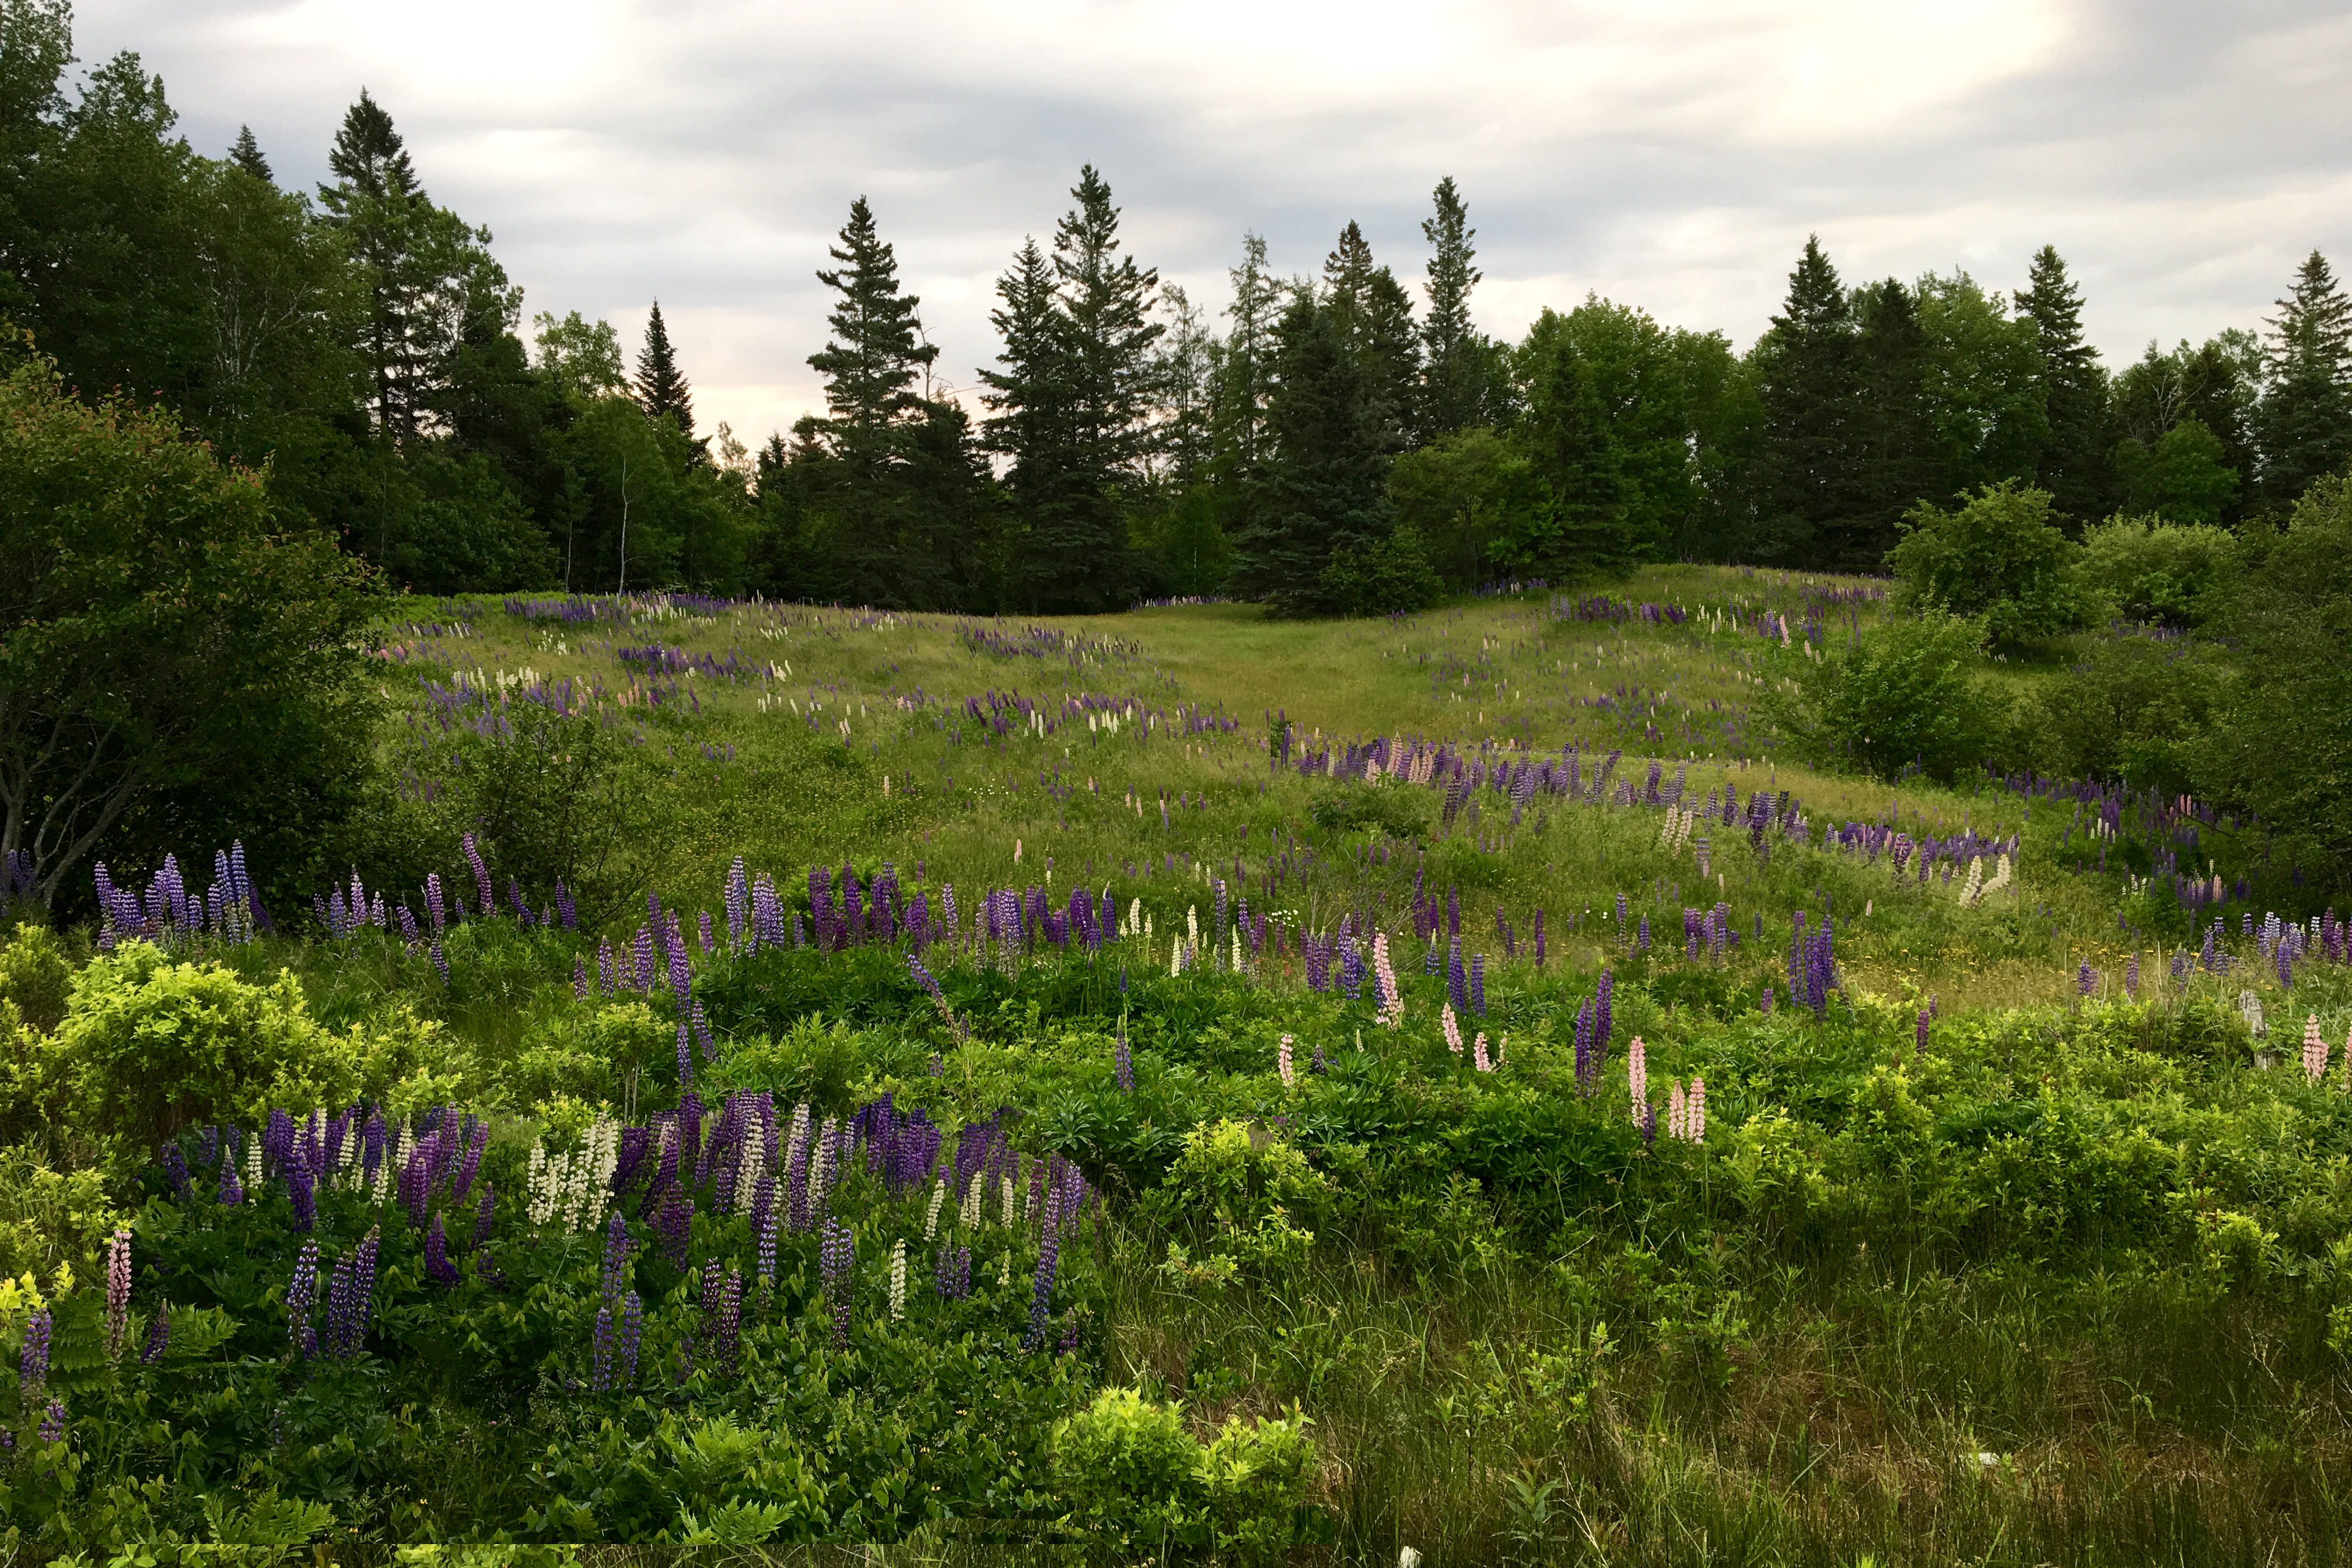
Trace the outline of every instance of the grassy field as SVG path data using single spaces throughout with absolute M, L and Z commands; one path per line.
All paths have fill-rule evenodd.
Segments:
M 462 1104 L 494 1130 L 483 1170 L 510 1193 L 533 1146 L 571 1148 L 599 1108 L 675 1135 L 688 996 L 600 974 L 603 941 L 625 971 L 652 895 L 692 934 L 692 1009 L 711 1037 L 695 1089 L 843 1116 L 887 1093 L 947 1131 L 998 1126 L 1024 1159 L 1063 1158 L 1101 1195 L 1051 1292 L 1029 1288 L 1050 1231 L 947 1215 L 980 1254 L 971 1300 L 885 1317 L 887 1244 L 922 1230 L 920 1192 L 844 1187 L 861 1270 L 840 1278 L 796 1228 L 721 1378 L 693 1362 L 718 1276 L 658 1260 L 660 1215 L 630 1206 L 648 1336 L 687 1369 L 583 1404 L 598 1237 L 506 1215 L 460 1284 L 436 1294 L 395 1206 L 339 1189 L 320 1237 L 385 1229 L 387 1300 L 369 1384 L 326 1384 L 285 1347 L 291 1186 L 233 1209 L 172 1191 L 137 1151 L 111 1174 L 137 1236 L 134 1313 L 215 1258 L 221 1357 L 137 1394 L 184 1436 L 95 1438 L 68 1481 L 14 1480 L 8 1510 L 37 1539 L 103 1545 L 96 1518 L 205 1521 L 205 1499 L 265 1484 L 325 1510 L 296 1534 L 362 1552 L 404 1540 L 902 1540 L 920 1561 L 986 1537 L 1083 1542 L 1115 1558 L 1466 1563 L 2331 1563 L 2339 1552 L 2352 1330 L 2352 1058 L 2300 1071 L 2293 1037 L 2345 1037 L 2352 999 L 2333 923 L 2285 939 L 2230 926 L 2211 950 L 2167 890 L 2132 890 L 2181 825 L 2125 801 L 2108 835 L 2078 793 L 1857 781 L 1778 760 L 1751 704 L 1796 658 L 1885 613 L 1872 583 L 1662 567 L 1591 599 L 1526 594 L 1384 622 L 1278 623 L 1227 605 L 1027 625 L 745 604 L 410 602 L 387 637 L 382 675 L 402 873 L 383 892 L 422 917 L 422 868 L 470 890 L 453 802 L 485 800 L 482 766 L 552 703 L 620 744 L 593 814 L 579 932 L 476 916 L 430 942 L 386 926 L 179 945 L 257 988 L 289 967 L 319 1024 L 359 1042 L 356 1082 L 399 1118 Z M 750 952 L 725 933 L 736 864 L 810 920 L 812 866 L 961 912 L 922 948 L 939 998 L 910 979 L 905 939 Z M 1078 1459 L 1064 1419 L 1121 1385 L 1171 1405 L 1222 1476 L 1182 1510 Z M 978 940 L 973 911 L 992 889 L 1116 910 L 1116 935 Z M 1388 937 L 1400 1015 L 1322 976 L 1343 923 Z M 756 1227 L 707 1187 L 691 1202 L 693 1255 L 751 1276 Z M 101 985 L 131 985 L 67 942 L 79 988 L 44 1028 L 65 1051 L 100 1028 Z M 68 1226 L 25 1219 L 18 1262 L 99 1264 Z M 2207 823 L 2193 853 L 2259 878 L 2242 836 Z M 1313 1456 L 1285 1494 L 1271 1454 L 1298 1431 Z M 718 1445 L 763 1442 L 760 1464 L 696 1468 Z M 340 1458 L 327 1426 L 376 1434 L 373 1458 Z M 1686 1082 L 1705 1078 L 1704 1126 L 1679 1121 Z M 1454 931 L 1484 994 L 1450 976 Z M 1393 777 L 1349 776 L 1377 741 Z M 76 1399 L 131 1399 L 131 1373 Z

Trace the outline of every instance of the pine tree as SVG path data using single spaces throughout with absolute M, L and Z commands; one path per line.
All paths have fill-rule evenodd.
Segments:
M 1414 390 L 1419 377 L 1419 345 L 1409 296 L 1388 268 L 1377 264 L 1358 223 L 1349 222 L 1325 264 L 1326 302 L 1361 374 L 1368 400 L 1367 416 L 1378 432 L 1382 450 L 1402 451 L 1409 443 L 1412 426 Z
M 229 153 L 229 162 L 266 184 L 274 184 L 274 177 L 270 166 L 264 156 L 249 126 L 241 124 L 239 133 Z
M 392 118 L 363 88 L 360 99 L 348 109 L 330 153 L 330 166 L 339 183 L 319 187 L 329 218 L 350 235 L 352 251 L 369 268 L 371 301 L 367 352 L 374 384 L 375 424 L 379 434 L 389 439 L 410 440 L 417 434 L 421 401 L 419 346 L 415 340 L 420 291 L 409 264 L 426 201 Z
M 1500 422 L 1497 391 L 1502 382 L 1498 353 L 1476 331 L 1469 312 L 1469 295 L 1483 276 L 1475 267 L 1474 230 L 1467 226 L 1466 208 L 1451 176 L 1446 176 L 1433 190 L 1434 215 L 1421 226 L 1433 252 L 1426 267 L 1428 310 L 1422 328 L 1423 365 L 1417 423 L 1423 439 L 1476 425 Z
M 2041 378 L 2050 437 L 2037 466 L 2037 484 L 2052 494 L 2054 510 L 2078 525 L 2105 514 L 2114 500 L 2115 483 L 2108 458 L 2114 437 L 2107 378 L 2095 349 L 2084 342 L 2081 322 L 2082 298 L 2054 247 L 2045 246 L 2032 258 L 2028 289 L 2013 295 L 2018 309 L 2035 324 L 2041 361 Z
M 679 370 L 657 300 L 652 305 L 643 345 L 637 360 L 634 388 L 639 404 L 649 417 L 668 416 L 689 438 L 693 437 L 694 426 L 689 383 Z
M 343 216 L 352 194 L 375 198 L 425 195 L 416 184 L 413 164 L 390 116 L 363 88 L 358 100 L 348 109 L 330 154 L 330 167 L 341 184 L 320 187 L 320 195 L 330 211 Z
M 990 317 L 1003 342 L 998 370 L 981 370 L 983 405 L 992 411 L 984 426 L 986 446 L 1009 459 L 1004 482 L 1014 521 L 1011 547 L 1025 568 L 1034 538 L 1060 539 L 1070 531 L 1073 506 L 1083 508 L 1084 467 L 1075 431 L 1076 374 L 1067 319 L 1060 306 L 1053 262 L 1032 237 L 1016 253 L 1013 267 L 997 281 L 998 305 Z M 1024 570 L 1024 578 L 1034 587 L 1038 580 Z
M 1810 236 L 1790 279 L 1788 301 L 1755 350 L 1759 367 L 1763 425 L 1756 462 L 1759 520 L 1766 552 L 1804 564 L 1868 570 L 1879 564 L 1856 535 L 1853 476 L 1861 387 L 1852 305 L 1817 237 Z
M 2263 489 L 2270 504 L 2283 507 L 2296 500 L 2317 477 L 2343 469 L 2352 454 L 2352 308 L 2323 255 L 2315 249 L 2301 267 L 2287 298 L 2277 301 L 2281 313 L 2271 321 L 2267 386 L 2257 414 Z
M 1928 346 L 1913 294 L 1900 280 L 1890 278 L 1860 291 L 1857 302 L 1858 329 L 1855 344 L 1862 416 L 1855 431 L 1854 481 L 1856 517 L 1853 553 L 1875 561 L 1896 542 L 1899 519 L 1920 500 L 1943 501 L 1948 488 L 1927 390 Z

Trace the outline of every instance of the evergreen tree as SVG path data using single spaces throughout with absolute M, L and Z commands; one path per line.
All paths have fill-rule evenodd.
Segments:
M 264 156 L 249 126 L 241 124 L 239 133 L 229 152 L 229 162 L 266 184 L 274 184 L 274 176 L 269 164 Z
M 807 362 L 825 378 L 829 416 L 815 426 L 842 457 L 875 480 L 892 458 L 894 431 L 922 401 L 912 388 L 936 358 L 938 348 L 922 341 L 917 297 L 900 293 L 893 248 L 880 239 L 869 205 L 861 195 L 829 254 L 842 268 L 817 272 L 817 278 L 840 296 L 827 317 L 833 338 Z
M 1087 482 L 1076 437 L 1076 376 L 1069 322 L 1060 305 L 1053 262 L 1032 237 L 1016 253 L 1013 267 L 997 281 L 999 305 L 990 315 L 1003 342 L 998 370 L 981 370 L 983 405 L 992 411 L 985 424 L 985 444 L 1009 459 L 1003 483 L 1014 522 L 1009 545 L 1022 564 L 1024 584 L 1033 590 L 1042 584 L 1029 556 L 1036 539 L 1060 540 L 1085 527 L 1090 499 L 1082 494 Z
M 1234 539 L 1236 586 L 1284 614 L 1302 614 L 1334 608 L 1326 577 L 1337 555 L 1370 552 L 1389 531 L 1390 512 L 1384 490 L 1385 465 L 1362 363 L 1350 352 L 1339 313 L 1304 287 L 1294 295 L 1278 329 L 1267 421 L 1271 461 L 1260 506 Z
M 2323 255 L 2315 249 L 2301 267 L 2288 296 L 2277 302 L 2281 313 L 2271 321 L 2267 385 L 2258 412 L 2262 487 L 2270 504 L 2282 507 L 2298 499 L 2316 477 L 2342 470 L 2352 457 L 2352 308 Z
M 1423 440 L 1472 426 L 1501 423 L 1507 392 L 1499 348 L 1477 331 L 1469 312 L 1469 296 L 1483 276 L 1475 266 L 1474 231 L 1467 224 L 1466 208 L 1452 177 L 1445 176 L 1433 191 L 1434 215 L 1422 223 L 1423 234 L 1433 249 L 1425 268 L 1428 310 L 1421 330 L 1423 368 L 1417 418 L 1417 430 Z
M 633 389 L 648 416 L 671 418 L 691 440 L 694 428 L 690 385 L 679 369 L 657 300 L 652 305 L 644 342 L 637 360 Z
M 1855 347 L 1861 412 L 1854 434 L 1854 530 L 1851 547 L 1857 557 L 1876 560 L 1896 542 L 1901 517 L 1921 500 L 1941 500 L 1948 493 L 1927 393 L 1928 346 L 1913 294 L 1900 280 L 1890 278 L 1860 291 L 1856 300 L 1857 332 Z
M 427 202 L 392 118 L 363 88 L 359 100 L 349 108 L 330 153 L 330 166 L 339 184 L 320 186 L 320 197 L 331 220 L 347 231 L 354 257 L 368 268 L 372 300 L 366 349 L 374 384 L 375 426 L 379 434 L 393 440 L 415 437 L 418 421 L 416 317 L 420 302 L 411 266 L 419 219 Z
M 2053 510 L 2077 525 L 2103 515 L 2113 500 L 2114 479 L 2107 458 L 2113 437 L 2107 379 L 2095 349 L 2084 342 L 2080 319 L 2082 298 L 2054 247 L 2045 246 L 2032 258 L 2028 289 L 2013 295 L 2018 309 L 2032 322 L 2041 358 L 2040 376 L 2049 435 L 2037 468 L 2037 484 L 2052 494 Z
M 1787 302 L 1757 346 L 1763 421 L 1756 459 L 1758 524 L 1765 554 L 1811 565 L 1872 570 L 1878 562 L 1867 553 L 1870 531 L 1856 538 L 1853 472 L 1862 385 L 1851 302 L 1817 237 L 1810 236 L 1791 277 Z
M 1388 268 L 1377 264 L 1357 222 L 1349 221 L 1325 263 L 1326 300 L 1350 353 L 1358 363 L 1367 395 L 1367 416 L 1378 432 L 1383 451 L 1402 451 L 1410 442 L 1420 355 L 1410 298 Z

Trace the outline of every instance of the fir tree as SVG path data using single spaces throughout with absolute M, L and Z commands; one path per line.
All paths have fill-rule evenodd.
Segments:
M 2270 504 L 2283 507 L 2298 498 L 2315 478 L 2342 469 L 2352 456 L 2352 308 L 2323 255 L 2315 249 L 2301 267 L 2288 296 L 2277 302 L 2281 313 L 2272 320 L 2268 355 L 2268 384 L 2256 417 L 2262 457 L 2262 485 Z
M 270 166 L 264 156 L 249 126 L 241 124 L 239 133 L 230 150 L 229 162 L 266 184 L 274 184 L 274 177 Z
M 2054 247 L 2045 246 L 2032 258 L 2028 289 L 2013 294 L 2018 310 L 2035 324 L 2049 437 L 2039 458 L 2036 482 L 2052 495 L 2054 510 L 2079 524 L 2104 514 L 2114 500 L 2114 479 L 2107 457 L 2114 439 L 2107 378 L 2095 349 L 2084 342 L 2081 323 L 2082 298 Z
M 1787 302 L 1758 346 L 1763 424 L 1757 458 L 1759 521 L 1766 552 L 1809 564 L 1868 570 L 1879 564 L 1867 552 L 1867 537 L 1855 539 L 1853 469 L 1861 386 L 1852 305 L 1817 237 L 1810 236 L 1790 279 Z
M 634 387 L 639 404 L 649 417 L 669 416 L 691 440 L 694 428 L 690 385 L 679 369 L 657 300 L 652 305 L 643 346 L 637 359 Z
M 1851 543 L 1854 556 L 1874 562 L 1896 542 L 1899 519 L 1920 500 L 1942 500 L 1947 489 L 1927 387 L 1929 349 L 1913 294 L 1900 280 L 1889 278 L 1859 292 L 1855 352 L 1862 417 L 1856 423 L 1854 450 L 1855 531 Z
M 1442 179 L 1433 193 L 1434 214 L 1421 226 L 1432 253 L 1426 266 L 1427 312 L 1422 327 L 1423 371 L 1417 427 L 1423 440 L 1475 425 L 1497 423 L 1501 416 L 1496 394 L 1502 382 L 1498 353 L 1476 331 L 1469 312 L 1469 296 L 1483 276 L 1475 267 L 1474 230 L 1468 227 L 1465 206 L 1451 176 Z
M 1384 451 L 1401 451 L 1409 444 L 1420 356 L 1410 297 L 1387 268 L 1377 264 L 1357 222 L 1349 222 L 1325 264 L 1326 302 L 1360 371 L 1367 400 L 1366 413 Z
M 1004 482 L 1014 521 L 1011 548 L 1024 560 L 1034 537 L 1061 538 L 1071 530 L 1071 510 L 1084 502 L 1072 489 L 1084 484 L 1074 427 L 1076 393 L 1068 321 L 1060 305 L 1052 261 L 1032 237 L 1016 253 L 1013 265 L 997 282 L 998 306 L 990 315 L 1003 342 L 996 370 L 981 370 L 983 405 L 992 411 L 984 425 L 986 445 L 1009 459 Z
M 354 256 L 368 267 L 371 295 L 367 353 L 373 381 L 376 429 L 386 438 L 411 440 L 417 434 L 420 372 L 417 320 L 421 291 L 410 264 L 426 200 L 392 119 L 363 88 L 359 100 L 348 109 L 330 153 L 330 167 L 339 183 L 319 187 L 329 218 L 348 233 Z
M 833 336 L 807 363 L 826 378 L 827 418 L 817 426 L 844 458 L 874 475 L 889 460 L 892 431 L 922 401 L 912 388 L 937 356 L 937 347 L 922 342 L 918 297 L 900 293 L 893 247 L 880 239 L 869 205 L 861 195 L 829 254 L 841 268 L 818 271 L 817 278 L 839 296 L 827 318 Z
M 373 198 L 422 196 L 410 158 L 390 116 L 363 88 L 358 100 L 348 109 L 330 154 L 330 167 L 341 184 L 320 187 L 320 196 L 331 212 L 344 216 L 353 195 Z

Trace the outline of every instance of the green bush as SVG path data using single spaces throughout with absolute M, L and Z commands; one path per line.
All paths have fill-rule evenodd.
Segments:
M 66 1016 L 55 1038 L 49 1068 L 71 1109 L 71 1127 L 111 1152 L 142 1159 L 183 1128 L 222 1121 L 255 1125 L 272 1107 L 309 1108 L 348 1101 L 359 1089 L 359 1037 L 331 1036 L 310 1016 L 299 982 L 286 971 L 270 986 L 255 985 L 217 963 L 176 963 L 163 951 L 142 942 L 95 960 L 77 977 Z
M 1950 512 L 1922 501 L 1903 519 L 1904 536 L 1885 558 L 1898 579 L 1897 604 L 1913 612 L 1937 612 L 1980 620 L 1995 641 L 2011 644 L 2063 632 L 2084 624 L 2090 608 L 2070 572 L 2074 548 L 2052 522 L 2049 493 L 2006 480 L 1982 488 Z
M 2239 491 L 2240 474 L 2221 461 L 2227 451 L 2219 437 L 2200 420 L 2189 416 L 2150 445 L 2129 437 L 2118 443 L 2111 454 L 2114 466 L 2125 487 L 2126 505 L 2136 510 L 2145 510 L 2178 524 L 2206 525 L 2216 523 Z
M 1153 1405 L 1131 1388 L 1108 1388 L 1055 1428 L 1052 1447 L 1055 1479 L 1072 1507 L 1071 1520 L 1100 1543 L 1150 1548 L 1169 1544 L 1203 1548 L 1250 1562 L 1274 1561 L 1299 1541 L 1298 1521 L 1313 1475 L 1317 1453 L 1299 1415 L 1249 1425 L 1234 1416 L 1206 1447 L 1187 1432 L 1180 1406 Z
M 2085 533 L 2078 572 L 2086 589 L 2115 614 L 2128 619 L 2190 628 L 2202 623 L 2210 610 L 2211 595 L 2235 561 L 2235 537 L 2221 527 L 2167 522 L 2158 517 L 2126 518 L 2120 515 Z
M 52 1279 L 60 1265 L 69 1266 L 79 1279 L 102 1278 L 97 1266 L 102 1244 L 124 1217 L 108 1203 L 101 1173 L 93 1170 L 61 1172 L 51 1167 L 28 1148 L 0 1148 L 0 1278 L 16 1278 L 30 1272 L 41 1279 Z
M 1364 616 L 1424 609 L 1438 602 L 1444 586 L 1432 565 L 1420 531 L 1410 525 L 1401 525 L 1366 550 L 1342 549 L 1336 552 L 1320 577 L 1321 598 L 1340 614 Z
M 2184 642 L 2135 634 L 2097 640 L 2071 669 L 2065 681 L 2045 687 L 2024 716 L 2030 733 L 2027 748 L 2032 766 L 2057 776 L 2120 780 L 2168 796 L 2194 791 L 2200 763 L 2227 687 L 2223 670 Z
M 22 924 L 0 950 L 0 999 L 14 1004 L 25 1024 L 45 1032 L 54 1030 L 64 1016 L 73 973 L 72 966 L 57 937 L 44 926 Z
M 1875 629 L 1816 659 L 1780 656 L 1782 684 L 1769 689 L 1759 707 L 1799 752 L 1822 764 L 1892 778 L 1912 766 L 1935 778 L 1948 779 L 1979 764 L 1991 752 L 2000 724 L 1998 703 L 1969 673 L 1980 634 L 1966 621 L 1933 614 Z

